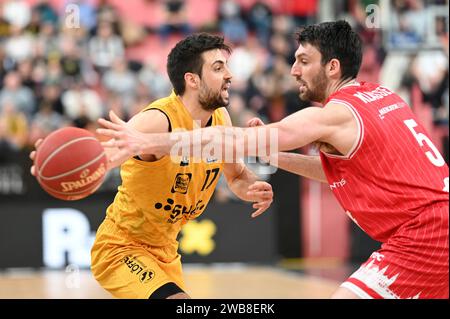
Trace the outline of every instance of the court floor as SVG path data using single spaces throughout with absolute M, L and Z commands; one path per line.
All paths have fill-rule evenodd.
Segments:
M 241 299 L 245 298 L 270 299 L 318 299 L 327 298 L 331 295 L 341 282 L 336 280 L 314 275 L 287 270 L 279 267 L 265 266 L 251 266 L 243 264 L 235 264 L 201 265 L 189 264 L 184 266 L 185 278 L 188 293 L 194 298 L 215 299 Z M 0 299 L 89 299 L 96 299 L 113 298 L 100 287 L 92 276 L 89 270 L 69 271 L 59 270 L 34 271 L 30 270 L 12 270 L 0 272 Z

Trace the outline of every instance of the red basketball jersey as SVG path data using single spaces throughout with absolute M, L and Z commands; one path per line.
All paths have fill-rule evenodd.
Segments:
M 358 135 L 350 152 L 343 157 L 320 152 L 322 164 L 331 189 L 338 200 L 349 216 L 369 235 L 376 240 L 384 242 L 403 224 L 434 205 L 449 204 L 449 169 L 443 158 L 410 108 L 399 96 L 386 88 L 376 84 L 362 82 L 355 85 L 344 87 L 330 96 L 326 103 L 338 103 L 346 106 L 353 114 L 358 124 Z

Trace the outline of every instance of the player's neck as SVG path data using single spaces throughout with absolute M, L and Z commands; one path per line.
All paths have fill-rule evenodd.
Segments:
M 210 119 L 213 112 L 213 111 L 204 110 L 198 101 L 198 97 L 192 95 L 186 94 L 182 95 L 184 96 L 180 96 L 180 98 L 183 104 L 186 108 L 194 121 L 200 121 L 201 125 L 201 127 L 205 127 L 208 122 Z
M 325 102 L 331 95 L 345 87 L 353 85 L 357 85 L 359 83 L 355 80 L 357 79 L 344 79 L 346 80 L 342 80 L 331 83 L 325 101 L 322 101 L 322 103 L 326 103 Z

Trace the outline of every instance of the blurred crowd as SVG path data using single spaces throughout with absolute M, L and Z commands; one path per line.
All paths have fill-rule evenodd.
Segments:
M 448 124 L 448 11 L 438 10 L 443 6 L 448 6 L 448 1 L 393 0 L 387 27 L 382 20 L 377 28 L 366 8 L 381 1 L 348 0 L 327 1 L 265 0 L 207 0 L 215 3 L 212 22 L 201 26 L 191 23 L 188 12 L 201 9 L 202 2 L 191 0 L 129 0 L 129 6 L 159 6 L 162 23 L 158 27 L 150 26 L 123 14 L 116 1 L 100 0 L 0 0 L 0 154 L 29 147 L 38 139 L 61 127 L 68 125 L 94 130 L 98 118 L 113 110 L 123 118 L 128 119 L 155 99 L 168 95 L 172 88 L 163 67 L 150 58 L 155 52 L 151 50 L 137 58 L 128 53 L 152 39 L 152 48 L 163 47 L 193 32 L 205 31 L 223 34 L 234 50 L 228 63 L 234 75 L 229 109 L 234 125 L 244 126 L 249 118 L 257 116 L 268 122 L 276 121 L 310 104 L 299 100 L 297 85 L 290 75 L 296 44 L 292 33 L 303 25 L 318 22 L 327 18 L 347 20 L 358 30 L 365 44 L 360 80 L 380 82 L 400 92 L 407 101 L 413 87 L 419 88 L 425 102 L 433 111 L 435 125 Z M 427 18 L 437 8 L 435 21 L 430 24 Z M 433 44 L 423 51 L 424 43 Z M 333 12 L 330 18 L 322 12 Z

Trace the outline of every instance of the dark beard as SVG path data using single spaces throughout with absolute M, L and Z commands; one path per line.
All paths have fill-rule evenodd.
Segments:
M 227 107 L 229 104 L 229 98 L 226 100 L 223 99 L 221 95 L 222 90 L 218 91 L 220 92 L 215 92 L 205 85 L 204 84 L 199 93 L 199 102 L 203 109 L 209 111 L 211 111 L 221 107 Z
M 325 99 L 325 93 L 328 83 L 324 69 L 320 69 L 322 70 L 315 76 L 311 82 L 315 84 L 315 86 L 311 89 L 307 88 L 305 93 L 300 93 L 299 98 L 304 101 L 319 102 L 323 102 Z

